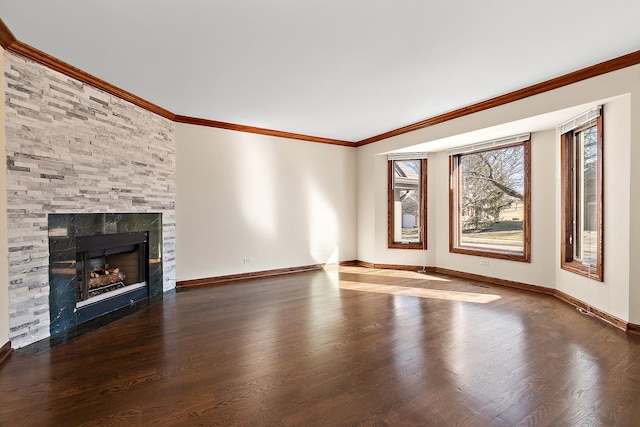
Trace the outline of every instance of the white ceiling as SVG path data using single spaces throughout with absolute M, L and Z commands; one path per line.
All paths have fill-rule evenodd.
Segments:
M 0 16 L 17 39 L 176 114 L 348 141 L 357 141 L 608 60 L 640 49 L 639 0 L 461 0 L 455 1 L 405 0 L 0 0 Z

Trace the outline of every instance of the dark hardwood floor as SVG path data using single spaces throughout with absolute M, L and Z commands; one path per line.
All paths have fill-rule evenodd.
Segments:
M 136 425 L 308 426 L 368 425 L 373 426 L 487 426 L 615 426 L 640 426 L 640 336 L 628 335 L 549 296 L 439 275 L 346 267 L 236 282 L 223 286 L 193 288 L 55 348 L 35 354 L 27 348 L 18 350 L 0 367 L 0 424 L 5 426 Z

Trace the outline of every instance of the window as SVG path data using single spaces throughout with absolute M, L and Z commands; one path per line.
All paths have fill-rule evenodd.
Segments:
M 450 151 L 450 252 L 527 262 L 530 260 L 530 135 L 525 134 L 517 136 L 479 144 Z
M 561 268 L 599 281 L 603 280 L 603 160 L 603 138 L 601 109 L 597 108 L 566 124 L 561 126 L 562 202 L 562 225 Z
M 413 158 L 407 159 L 405 155 L 398 159 L 389 154 L 388 169 L 388 247 L 404 249 L 426 249 L 426 198 L 427 164 L 426 158 Z

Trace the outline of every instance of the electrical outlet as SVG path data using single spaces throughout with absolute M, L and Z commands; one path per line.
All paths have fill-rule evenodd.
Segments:
M 480 261 L 480 265 L 484 266 L 488 266 L 489 264 L 489 260 L 487 259 L 481 259 Z
M 246 258 L 243 258 L 243 263 L 252 263 L 252 258 L 248 257 L 244 257 Z

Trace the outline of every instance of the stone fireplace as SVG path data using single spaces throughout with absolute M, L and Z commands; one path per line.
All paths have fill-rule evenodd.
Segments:
M 107 311 L 140 298 L 154 298 L 175 287 L 175 124 L 169 120 L 124 100 L 10 52 L 5 52 L 4 62 L 9 272 L 9 337 L 13 348 L 19 348 L 67 330 L 95 315 L 93 308 Z M 129 269 L 128 264 L 146 250 L 143 271 L 124 271 L 123 291 L 115 281 L 112 290 L 94 297 L 79 263 L 96 264 L 85 273 L 89 276 Z M 84 236 L 112 236 L 137 234 L 137 238 L 122 244 L 100 241 L 88 243 L 94 248 L 86 250 Z M 137 233 L 146 234 L 147 242 L 139 241 Z
M 148 298 L 162 294 L 163 290 L 162 261 L 162 215 L 158 213 L 97 213 L 93 214 L 49 214 L 48 219 L 49 247 L 49 297 L 50 331 L 52 336 L 63 332 L 84 322 Z

